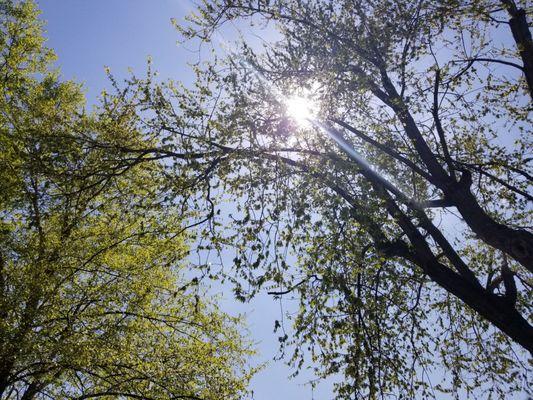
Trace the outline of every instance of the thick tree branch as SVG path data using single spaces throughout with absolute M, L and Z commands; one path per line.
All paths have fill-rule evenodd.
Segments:
M 396 220 L 408 237 L 413 247 L 413 252 L 408 248 L 400 249 L 398 255 L 418 265 L 433 281 L 458 298 L 496 326 L 503 332 L 526 349 L 533 355 L 533 328 L 523 316 L 515 309 L 514 304 L 507 299 L 495 295 L 484 289 L 481 285 L 463 277 L 439 262 L 433 254 L 424 238 L 403 212 L 383 190 L 382 195 L 387 199 L 388 211 Z
M 470 171 L 464 171 L 459 183 L 452 179 L 441 166 L 425 141 L 407 107 L 399 97 L 394 86 L 388 77 L 385 69 L 383 66 L 381 70 L 383 84 L 393 101 L 393 109 L 403 124 L 406 133 L 413 142 L 415 147 L 445 196 L 459 211 L 472 231 L 477 234 L 479 238 L 488 244 L 508 254 L 533 273 L 533 235 L 524 229 L 514 229 L 496 221 L 484 211 L 470 189 L 472 183 Z
M 523 70 L 529 90 L 532 101 L 533 99 L 533 40 L 528 24 L 525 10 L 517 7 L 514 0 L 501 0 L 504 6 L 511 18 L 509 22 L 512 34 L 514 39 L 523 63 Z
M 341 126 L 349 131 L 366 142 L 377 148 L 393 158 L 399 161 L 408 167 L 419 175 L 426 179 L 431 183 L 435 184 L 435 183 L 431 175 L 417 166 L 417 165 L 407 158 L 398 153 L 389 147 L 380 143 L 367 135 L 361 131 L 341 120 L 334 118 L 331 121 Z
M 395 113 L 402 124 L 405 132 L 415 147 L 422 160 L 427 167 L 429 172 L 440 187 L 449 183 L 451 178 L 440 164 L 436 156 L 432 151 L 423 136 L 404 102 L 399 95 L 394 86 L 387 73 L 385 66 L 381 64 L 380 68 L 381 80 L 389 98 L 390 106 Z

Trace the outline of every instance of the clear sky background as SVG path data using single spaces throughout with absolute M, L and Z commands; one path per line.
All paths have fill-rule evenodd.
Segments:
M 194 75 L 188 65 L 199 60 L 198 46 L 193 43 L 178 44 L 179 35 L 171 25 L 171 17 L 181 21 L 192 8 L 187 0 L 37 0 L 46 24 L 47 46 L 53 48 L 58 56 L 57 66 L 61 69 L 63 79 L 73 79 L 84 84 L 89 106 L 95 103 L 101 91 L 110 85 L 105 73 L 106 65 L 118 79 L 128 76 L 130 68 L 141 77 L 146 69 L 147 56 L 152 56 L 154 69 L 159 71 L 161 79 L 171 78 L 186 83 L 192 82 Z M 332 398 L 332 382 L 322 384 L 313 391 L 310 386 L 303 384 L 314 376 L 306 373 L 293 379 L 287 379 L 293 371 L 280 361 L 272 361 L 278 353 L 277 335 L 273 333 L 274 320 L 280 319 L 280 303 L 267 295 L 261 295 L 251 303 L 243 305 L 234 301 L 229 290 L 222 290 L 225 300 L 221 302 L 223 309 L 231 314 L 244 313 L 249 327 L 250 338 L 256 343 L 259 353 L 254 362 L 258 364 L 268 362 L 267 367 L 254 378 L 251 388 L 256 400 L 268 400 L 303 399 L 324 400 Z M 284 304 L 285 312 L 291 304 Z M 228 35 L 225 39 L 232 40 Z

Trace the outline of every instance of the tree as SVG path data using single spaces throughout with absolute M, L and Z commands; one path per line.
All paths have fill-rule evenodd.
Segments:
M 163 399 L 238 399 L 244 395 L 251 372 L 245 363 L 252 352 L 240 333 L 241 321 L 220 312 L 194 280 L 186 281 L 184 274 L 188 237 L 184 232 L 183 214 L 165 200 L 162 176 L 163 166 L 155 160 L 143 160 L 142 169 L 130 161 L 123 165 L 114 164 L 108 149 L 88 146 L 86 138 L 102 141 L 132 145 L 141 139 L 126 111 L 119 121 L 110 117 L 111 110 L 117 112 L 117 104 L 103 103 L 95 113 L 84 112 L 82 88 L 73 82 L 61 82 L 56 72 L 49 69 L 54 54 L 43 46 L 42 27 L 35 4 L 29 1 L 17 2 L 2 0 L 0 4 L 0 186 L 0 399 L 27 399 L 35 398 L 74 399 L 106 398 Z
M 195 90 L 182 90 L 172 83 L 156 84 L 151 78 L 131 80 L 114 98 L 138 110 L 138 119 L 149 145 L 120 146 L 119 161 L 141 155 L 167 159 L 169 184 L 175 181 L 187 188 L 188 207 L 204 213 L 195 224 L 206 222 L 203 234 L 212 241 L 200 250 L 213 249 L 224 254 L 234 249 L 233 268 L 237 297 L 244 300 L 265 287 L 275 296 L 296 295 L 301 307 L 294 319 L 294 332 L 279 339 L 295 351 L 291 359 L 301 369 L 307 357 L 320 377 L 342 372 L 346 378 L 337 386 L 339 398 L 404 398 L 435 396 L 436 392 L 503 398 L 528 386 L 527 354 L 533 351 L 533 327 L 529 324 L 533 238 L 530 232 L 531 214 L 529 134 L 531 41 L 524 8 L 511 1 L 423 1 L 221 0 L 204 2 L 188 27 L 178 26 L 184 37 L 212 41 L 212 34 L 227 21 L 247 18 L 255 25 L 276 26 L 280 39 L 259 53 L 245 43 L 223 63 L 215 62 L 205 68 Z M 285 99 L 297 93 L 320 105 L 314 125 L 300 126 L 287 114 Z M 348 158 L 335 142 L 351 145 L 365 158 Z M 435 371 L 442 372 L 442 379 L 434 378 Z M 228 197 L 236 204 L 226 208 Z

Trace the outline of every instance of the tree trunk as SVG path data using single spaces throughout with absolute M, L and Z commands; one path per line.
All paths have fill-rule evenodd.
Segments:
M 487 214 L 480 206 L 477 200 L 470 190 L 469 185 L 462 182 L 460 182 L 448 190 L 444 190 L 446 195 L 457 208 L 463 218 L 471 230 L 482 240 L 491 246 L 504 252 L 516 260 L 530 271 L 533 272 L 533 235 L 527 231 L 522 229 L 515 229 L 499 223 Z
M 474 310 L 497 327 L 511 339 L 526 349 L 533 355 L 533 326 L 530 325 L 515 308 L 511 301 L 504 297 L 498 296 L 478 285 L 473 284 L 445 266 L 437 262 L 428 261 L 420 263 L 424 269 L 432 280 L 440 286 L 457 297 Z
M 533 101 L 533 39 L 528 24 L 525 10 L 521 8 L 517 8 L 515 2 L 512 0 L 502 0 L 511 18 L 509 22 L 512 34 L 523 62 L 523 70 L 529 90 L 530 95 Z
M 401 122 L 407 135 L 410 139 L 434 180 L 436 185 L 442 190 L 446 197 L 458 210 L 471 230 L 482 240 L 491 246 L 506 253 L 533 273 L 533 235 L 525 230 L 512 228 L 497 222 L 482 209 L 477 200 L 470 190 L 471 176 L 468 171 L 464 172 L 459 183 L 445 171 L 424 139 L 414 119 L 387 74 L 385 67 L 381 67 L 381 73 L 382 83 L 390 99 L 389 103 Z
M 3 365 L 1 366 L 0 375 L 0 399 L 1 399 L 8 386 L 9 374 L 9 370 Z
M 21 396 L 21 400 L 32 400 L 37 394 L 41 389 L 42 384 L 37 381 L 34 381 L 27 387 L 22 397 Z
M 404 244 L 396 247 L 396 255 L 402 257 L 418 266 L 437 284 L 461 300 L 481 316 L 495 325 L 512 340 L 521 345 L 533 355 L 533 328 L 516 309 L 511 293 L 507 293 L 505 297 L 498 296 L 484 288 L 480 284 L 462 276 L 437 260 L 427 242 L 409 218 L 385 191 L 381 190 L 384 199 L 387 203 L 387 209 L 389 213 L 397 222 L 412 244 L 412 248 Z

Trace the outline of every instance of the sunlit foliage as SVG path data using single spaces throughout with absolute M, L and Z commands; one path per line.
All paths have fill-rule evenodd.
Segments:
M 309 366 L 321 377 L 343 375 L 336 391 L 340 399 L 435 398 L 447 393 L 456 398 L 506 398 L 530 386 L 527 358 L 533 350 L 533 329 L 529 322 L 533 261 L 531 225 L 531 125 L 529 121 L 533 49 L 524 6 L 511 1 L 499 1 L 217 0 L 203 1 L 187 25 L 176 26 L 185 39 L 210 43 L 218 51 L 215 62 L 197 66 L 198 83 L 190 90 L 172 82 L 158 83 L 153 74 L 118 84 L 103 104 L 112 124 L 123 127 L 123 117 L 142 134 L 131 144 L 110 137 L 95 138 L 92 145 L 115 150 L 111 163 L 122 168 L 155 158 L 162 161 L 162 190 L 187 213 L 187 225 L 196 228 L 200 266 L 207 277 L 232 279 L 236 298 L 245 301 L 263 289 L 276 298 L 293 297 L 299 304 L 299 309 L 273 324 L 280 334 L 281 351 L 297 371 Z M 216 32 L 226 24 L 240 26 L 246 21 L 262 30 L 276 29 L 278 41 L 266 43 L 263 49 L 242 42 L 232 50 L 219 50 Z M 306 93 L 319 105 L 314 127 L 297 124 L 287 112 L 286 99 Z M 372 165 L 348 156 L 326 135 L 325 128 L 354 147 Z M 219 268 L 216 256 L 233 263 Z
M 50 66 L 55 56 L 45 46 L 35 3 L 0 0 L 0 360 L 0 399 L 83 399 L 94 398 L 183 399 L 235 399 L 244 397 L 250 372 L 245 360 L 253 353 L 241 335 L 243 327 L 240 320 L 220 312 L 196 281 L 187 280 L 184 271 L 188 237 L 184 232 L 182 210 L 172 206 L 165 197 L 161 165 L 155 160 L 143 160 L 142 168 L 129 160 L 117 165 L 109 148 L 97 146 L 95 141 L 132 146 L 142 140 L 127 112 L 118 115 L 117 103 L 105 103 L 92 114 L 84 111 L 84 98 L 81 87 L 73 82 L 62 82 Z

